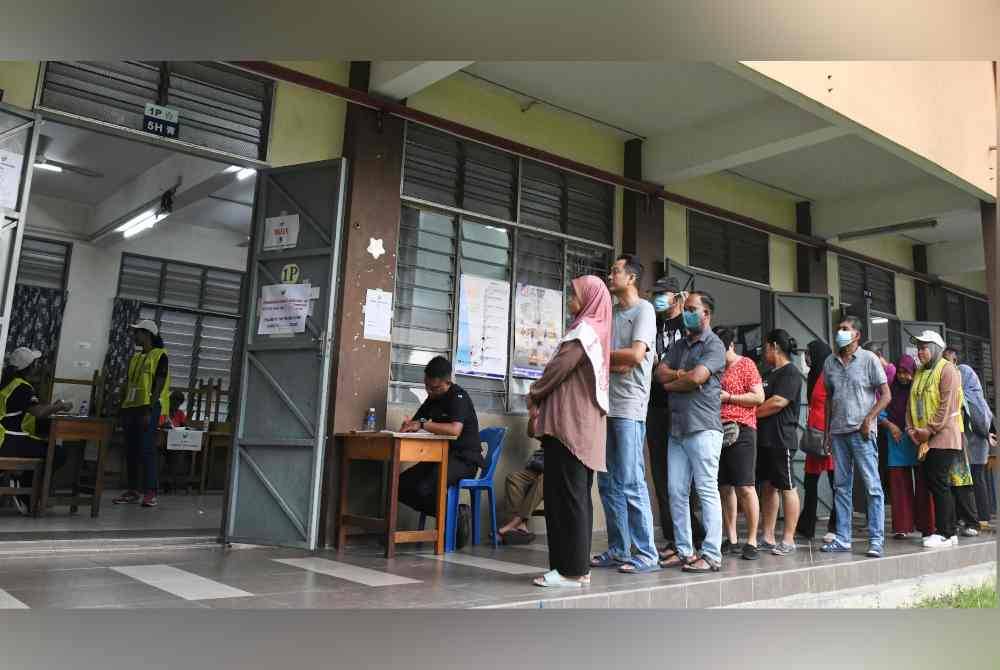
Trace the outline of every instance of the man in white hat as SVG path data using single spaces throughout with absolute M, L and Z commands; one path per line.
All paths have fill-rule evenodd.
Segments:
M 40 403 L 31 382 L 37 375 L 37 361 L 42 357 L 42 353 L 21 346 L 9 353 L 0 383 L 0 454 L 6 457 L 46 459 L 47 453 L 47 440 L 43 437 L 48 431 L 47 419 L 53 414 L 69 410 L 71 405 L 61 402 L 45 404 Z M 13 488 L 30 488 L 34 472 L 21 473 L 20 481 L 14 479 Z M 21 513 L 27 515 L 30 496 L 14 496 L 14 503 Z M 57 470 L 65 460 L 63 449 L 56 449 L 52 469 Z
M 125 439 L 128 489 L 113 500 L 114 504 L 141 503 L 145 507 L 157 506 L 158 479 L 157 475 L 158 455 L 154 438 L 162 416 L 169 412 L 170 375 L 167 356 L 155 322 L 147 319 L 140 321 L 132 326 L 134 342 L 139 349 L 130 359 L 120 413 Z M 143 477 L 140 483 L 140 469 Z

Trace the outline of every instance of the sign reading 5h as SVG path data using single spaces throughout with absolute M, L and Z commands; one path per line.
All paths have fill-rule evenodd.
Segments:
M 148 102 L 145 106 L 143 121 L 143 130 L 150 133 L 170 138 L 178 138 L 179 119 L 178 112 L 172 108 L 156 105 Z

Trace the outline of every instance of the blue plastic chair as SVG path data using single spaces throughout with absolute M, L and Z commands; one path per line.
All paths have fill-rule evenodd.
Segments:
M 486 466 L 477 478 L 461 479 L 456 485 L 448 487 L 446 502 L 445 551 L 455 551 L 456 545 L 458 509 L 460 490 L 465 489 L 470 491 L 472 525 L 470 543 L 478 546 L 480 538 L 480 505 L 482 492 L 487 492 L 490 509 L 491 533 L 493 546 L 497 547 L 497 522 L 495 493 L 493 478 L 503 450 L 507 429 L 503 427 L 491 427 L 480 430 L 480 441 L 487 443 Z M 426 522 L 426 514 L 420 514 L 418 529 L 424 530 Z

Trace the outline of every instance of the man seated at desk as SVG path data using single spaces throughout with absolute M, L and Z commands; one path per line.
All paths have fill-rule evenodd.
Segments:
M 425 388 L 428 396 L 412 417 L 403 421 L 401 432 L 424 432 L 457 437 L 449 446 L 447 485 L 453 487 L 460 479 L 475 477 L 479 468 L 484 466 L 479 433 L 478 418 L 469 394 L 452 381 L 452 365 L 446 358 L 438 356 L 431 360 L 425 368 Z M 437 463 L 418 463 L 402 473 L 399 480 L 399 501 L 416 510 L 429 516 L 437 516 Z M 459 508 L 458 531 L 458 545 L 464 544 L 461 540 L 469 526 L 468 508 L 464 505 Z

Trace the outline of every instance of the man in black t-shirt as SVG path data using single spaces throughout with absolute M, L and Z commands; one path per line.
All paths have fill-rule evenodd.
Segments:
M 661 552 L 672 549 L 674 544 L 674 529 L 668 497 L 667 445 L 670 432 L 669 396 L 660 383 L 652 381 L 646 424 L 646 438 L 660 524 L 666 545 Z M 684 337 L 682 310 L 687 295 L 681 292 L 678 278 L 664 275 L 653 284 L 651 299 L 657 317 L 656 352 L 653 373 L 671 345 Z M 694 496 L 691 506 L 691 523 L 695 547 L 700 546 L 705 534 L 704 527 L 696 510 L 698 505 Z M 692 496 L 696 495 L 692 486 Z
M 456 437 L 449 449 L 447 481 L 449 486 L 456 484 L 459 479 L 475 477 L 479 468 L 484 465 L 479 434 L 478 418 L 471 399 L 466 391 L 452 381 L 452 368 L 450 362 L 442 357 L 434 357 L 425 368 L 425 387 L 428 397 L 412 417 L 402 422 L 401 432 L 425 432 Z M 438 465 L 434 463 L 418 463 L 401 474 L 399 482 L 399 501 L 428 516 L 437 516 L 437 489 Z

